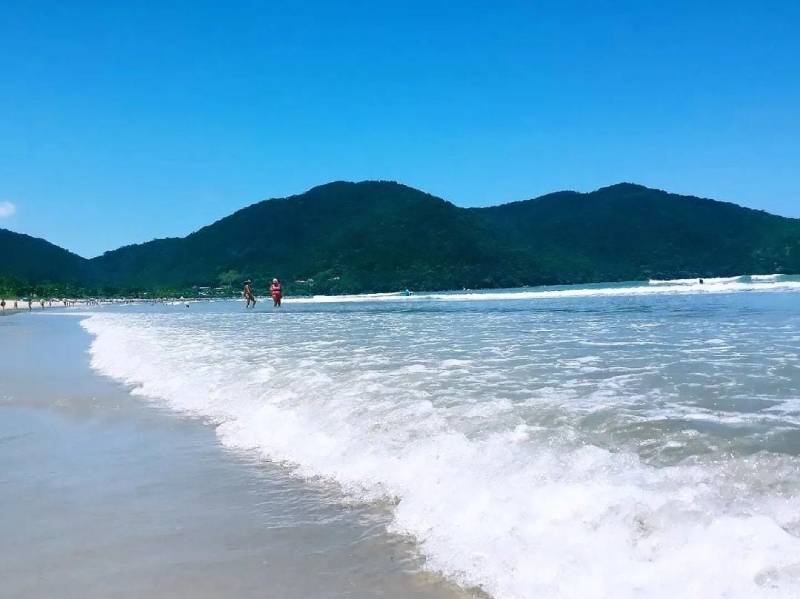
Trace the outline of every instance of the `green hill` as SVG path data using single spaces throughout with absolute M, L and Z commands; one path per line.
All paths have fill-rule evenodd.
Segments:
M 784 218 L 722 202 L 672 194 L 632 184 L 619 184 L 589 193 L 559 192 L 534 199 L 487 208 L 464 209 L 425 193 L 394 182 L 372 181 L 359 183 L 333 182 L 288 198 L 266 200 L 243 209 L 184 238 L 164 239 L 120 248 L 88 261 L 47 244 L 66 264 L 51 271 L 42 264 L 51 260 L 39 252 L 17 260 L 13 273 L 28 280 L 61 275 L 67 280 L 80 280 L 85 286 L 110 290 L 177 289 L 231 282 L 238 286 L 243 277 L 251 277 L 261 289 L 272 275 L 283 279 L 291 291 L 326 293 L 487 287 L 729 275 L 749 273 L 800 273 L 800 220 Z M 0 274 L 6 274 L 6 265 L 0 262 Z
M 87 260 L 79 256 L 41 239 L 3 229 L 0 229 L 0 296 L 16 295 L 18 289 L 26 293 L 29 288 L 37 287 L 44 292 L 49 288 L 63 288 L 67 285 L 74 287 L 84 284 L 89 276 L 90 266 Z
M 475 270 L 486 264 L 486 241 L 472 214 L 440 199 L 402 185 L 380 182 L 332 183 L 289 198 L 264 201 L 241 210 L 180 240 L 162 240 L 111 251 L 91 262 L 103 279 L 116 286 L 132 284 L 145 287 L 171 285 L 214 284 L 222 273 L 233 270 L 255 278 L 257 283 L 275 275 L 287 281 L 314 279 L 316 288 L 337 291 L 396 289 L 401 286 L 430 288 L 473 279 Z
M 531 200 L 476 210 L 491 229 L 495 237 L 505 239 L 523 278 L 534 276 L 539 281 L 566 283 L 721 276 L 754 273 L 800 273 L 800 220 L 785 218 L 727 203 L 690 196 L 680 196 L 632 184 L 618 184 L 589 193 L 561 192 Z

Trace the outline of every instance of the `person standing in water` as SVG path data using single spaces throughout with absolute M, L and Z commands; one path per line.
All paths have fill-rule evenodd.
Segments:
M 244 284 L 243 294 L 246 300 L 246 308 L 251 308 L 251 303 L 254 308 L 256 304 L 256 300 L 253 293 L 251 280 L 247 279 Z
M 270 293 L 274 303 L 274 307 L 281 308 L 282 291 L 282 287 L 280 281 L 275 277 L 270 288 Z

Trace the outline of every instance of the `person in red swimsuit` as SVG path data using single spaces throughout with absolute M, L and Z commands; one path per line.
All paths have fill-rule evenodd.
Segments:
M 282 291 L 282 287 L 280 282 L 276 277 L 272 282 L 270 289 L 271 296 L 274 303 L 274 307 L 281 307 Z

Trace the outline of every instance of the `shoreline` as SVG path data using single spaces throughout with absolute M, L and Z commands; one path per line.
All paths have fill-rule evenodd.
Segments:
M 797 362 L 794 344 L 800 324 L 795 292 L 651 297 L 646 303 L 621 296 L 577 304 L 573 298 L 547 304 L 431 303 L 410 311 L 404 305 L 295 306 L 285 318 L 265 310 L 249 312 L 226 301 L 193 307 L 148 306 L 53 312 L 50 317 L 2 319 L 0 332 L 11 351 L 0 370 L 0 434 L 0 469 L 9 473 L 0 513 L 20 525 L 5 552 L 16 559 L 0 575 L 16 583 L 34 580 L 31 563 L 61 579 L 73 573 L 110 586 L 95 599 L 146 581 L 137 596 L 163 596 L 151 581 L 180 578 L 181 589 L 168 596 L 198 596 L 217 583 L 215 596 L 235 594 L 231 581 L 254 581 L 283 597 L 413 597 L 439 599 L 482 595 L 478 587 L 499 597 L 582 593 L 581 576 L 590 563 L 603 585 L 624 595 L 659 594 L 664 580 L 689 580 L 709 596 L 766 597 L 761 573 L 783 572 L 800 546 L 790 514 L 797 513 Z M 657 550 L 646 561 L 629 539 L 639 539 L 643 521 Z M 55 553 L 66 562 L 94 551 L 67 571 L 38 557 Z M 78 521 L 89 533 L 89 549 L 76 531 L 59 532 L 65 521 Z M 42 523 L 52 540 L 24 537 L 29 522 Z M 96 547 L 117 547 L 97 569 Z M 737 381 L 737 391 L 708 384 L 708 380 Z M 31 515 L 23 510 L 46 499 L 54 503 Z M 789 595 L 794 579 L 781 577 L 775 583 Z M 540 564 L 553 564 L 563 575 L 551 579 Z M 568 514 L 548 497 L 567 497 Z M 111 566 L 123 569 L 123 576 L 102 578 Z M 603 531 L 604 552 L 596 553 L 597 530 Z M 110 511 L 108 527 L 91 519 Z M 440 572 L 470 588 L 455 589 Z
M 40 311 L 58 308 L 64 308 L 71 307 L 61 300 L 46 300 L 44 306 L 41 306 L 38 301 L 33 302 L 29 310 L 26 300 L 16 299 L 0 298 L 0 299 L 5 299 L 6 304 L 4 309 L 0 310 L 0 315 L 8 315 L 16 313 Z M 14 302 L 18 301 L 18 306 L 14 309 Z
M 717 294 L 746 291 L 800 291 L 800 275 L 774 273 L 770 274 L 745 274 L 727 277 L 710 277 L 703 279 L 661 279 L 611 281 L 592 283 L 551 284 L 503 288 L 494 287 L 467 289 L 418 290 L 354 293 L 284 295 L 284 301 L 296 304 L 348 303 L 358 301 L 381 301 L 404 302 L 420 300 L 446 300 L 469 301 L 547 299 L 556 298 L 583 298 L 595 296 L 627 296 Z M 128 297 L 98 297 L 47 301 L 45 307 L 36 302 L 29 311 L 26 300 L 18 300 L 21 304 L 15 309 L 12 300 L 6 299 L 6 307 L 2 314 L 58 308 L 128 305 L 181 305 L 244 301 L 240 296 L 198 296 L 169 296 L 154 298 Z M 257 303 L 268 305 L 271 301 L 270 295 L 255 295 Z
M 379 596 L 395 599 L 462 599 L 473 596 L 434 574 L 424 572 L 412 541 L 385 532 L 392 515 L 388 506 L 346 503 L 329 484 L 300 481 L 287 468 L 247 453 L 222 448 L 213 425 L 181 415 L 130 394 L 125 386 L 89 370 L 87 350 L 90 337 L 79 325 L 80 315 L 66 315 L 56 319 L 23 319 L 3 325 L 5 338 L 15 350 L 0 366 L 0 440 L 3 444 L 0 467 L 7 474 L 0 506 L 6 522 L 0 544 L 0 574 L 8 597 L 76 597 L 99 599 L 106 597 L 249 597 L 279 596 L 291 599 Z M 45 332 L 48 336 L 48 364 L 35 359 L 40 352 L 37 340 Z

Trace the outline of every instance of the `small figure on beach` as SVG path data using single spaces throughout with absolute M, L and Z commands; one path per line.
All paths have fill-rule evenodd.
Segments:
M 0 307 L 2 310 L 3 313 L 5 310 L 6 303 L 4 299 L 3 299 L 1 300 L 0 301 Z
M 243 294 L 246 300 L 246 308 L 250 308 L 252 303 L 252 307 L 255 307 L 256 303 L 252 288 L 252 281 L 248 279 L 244 283 Z
M 270 289 L 270 293 L 274 303 L 274 307 L 281 308 L 282 292 L 282 286 L 280 282 L 277 278 L 274 278 L 271 285 Z
M 18 302 L 16 299 L 14 302 L 14 309 L 17 310 L 18 308 Z
M 32 309 L 32 299 L 28 299 L 28 308 L 30 312 Z

